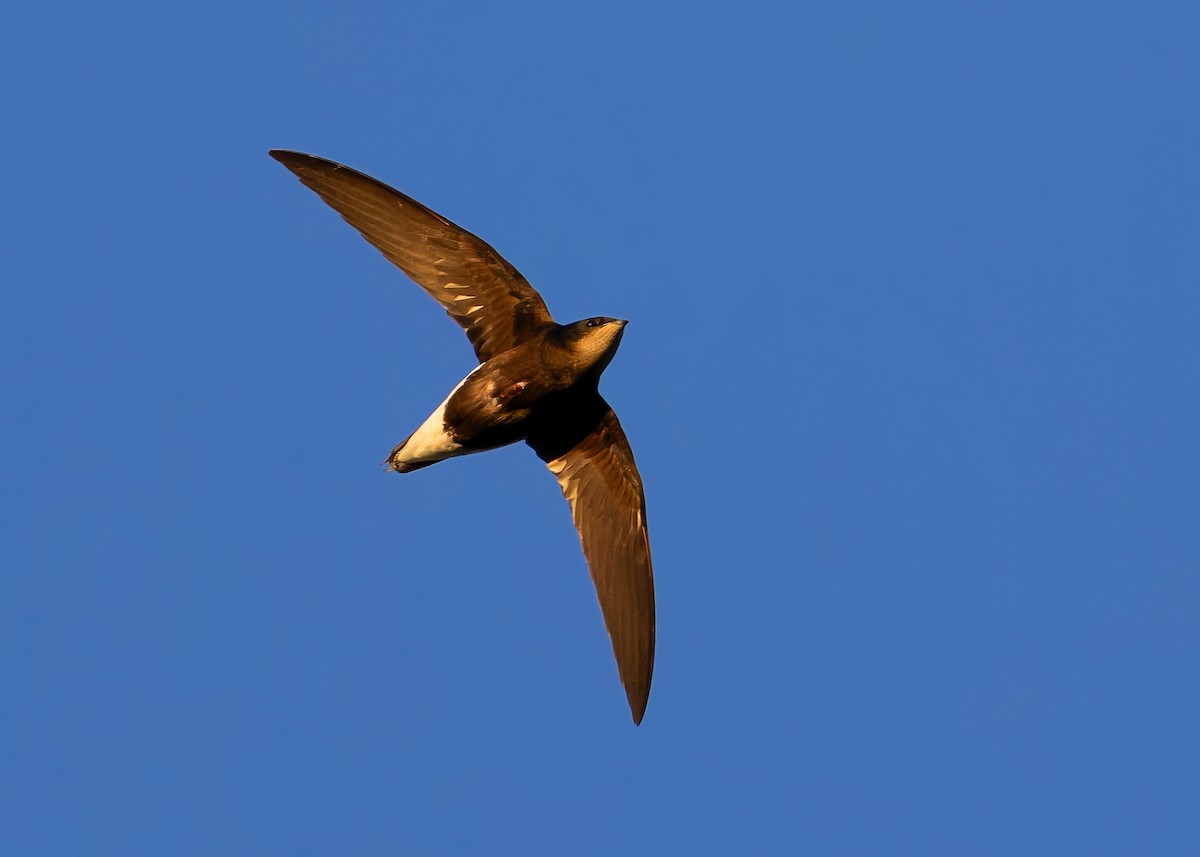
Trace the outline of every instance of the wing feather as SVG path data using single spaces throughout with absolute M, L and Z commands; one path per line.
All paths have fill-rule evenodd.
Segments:
M 426 291 L 464 329 L 481 363 L 508 350 L 555 323 L 539 294 L 512 265 L 484 241 L 393 188 L 341 164 L 303 153 L 275 150 L 269 153 L 333 208 L 368 241 Z
M 644 491 L 629 442 L 614 412 L 597 393 L 590 393 L 590 400 L 572 407 L 572 419 L 547 421 L 553 428 L 544 433 L 535 433 L 527 440 L 557 478 L 577 528 L 612 644 L 620 676 L 636 724 L 641 722 L 647 704 L 652 677 L 655 642 L 654 585 L 646 519 Z

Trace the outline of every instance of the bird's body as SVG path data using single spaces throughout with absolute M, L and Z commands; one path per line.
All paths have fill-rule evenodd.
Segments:
M 538 337 L 499 354 L 472 370 L 411 436 L 396 447 L 385 463 L 393 470 L 408 472 L 454 456 L 489 450 L 525 439 L 541 424 L 553 419 L 556 402 L 575 391 L 594 390 L 600 373 L 617 349 L 626 321 L 608 318 L 592 318 L 570 325 L 549 327 Z
M 617 351 L 626 321 L 600 316 L 560 326 L 553 320 L 542 299 L 517 270 L 480 239 L 390 187 L 342 165 L 310 155 L 276 150 L 272 154 L 428 293 L 464 328 L 480 362 L 449 394 L 446 399 L 385 461 L 390 471 L 410 472 L 452 457 L 479 452 L 524 440 L 557 478 L 580 535 L 635 723 L 642 720 L 650 689 L 655 645 L 654 591 L 642 484 L 628 441 L 611 408 L 598 392 L 599 377 Z

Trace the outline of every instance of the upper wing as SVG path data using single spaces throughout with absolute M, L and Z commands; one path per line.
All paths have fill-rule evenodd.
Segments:
M 465 330 L 481 363 L 505 351 L 554 322 L 542 299 L 520 273 L 485 242 L 395 189 L 343 165 L 310 155 L 273 149 L 269 154 L 290 170 L 388 258 L 431 295 Z
M 654 590 L 643 487 L 628 440 L 610 406 L 593 391 L 582 401 L 571 402 L 566 420 L 547 420 L 547 430 L 533 433 L 527 440 L 558 480 L 578 529 L 635 724 L 641 722 L 650 692 L 655 646 Z

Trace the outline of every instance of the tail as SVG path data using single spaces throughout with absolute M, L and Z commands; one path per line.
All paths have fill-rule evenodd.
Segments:
M 400 453 L 412 437 L 411 435 L 395 447 L 389 455 L 382 463 L 386 468 L 386 472 L 391 472 L 408 473 L 431 465 L 438 462 L 434 461 L 418 462 L 403 462 L 399 460 Z

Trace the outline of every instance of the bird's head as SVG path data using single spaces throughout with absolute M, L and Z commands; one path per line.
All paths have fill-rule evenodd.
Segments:
M 594 317 L 574 322 L 561 328 L 563 344 L 575 357 L 581 369 L 593 372 L 597 375 L 605 369 L 617 350 L 627 321 L 608 317 Z

